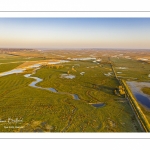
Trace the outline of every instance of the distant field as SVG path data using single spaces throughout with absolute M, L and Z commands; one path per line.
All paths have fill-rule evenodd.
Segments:
M 0 64 L 0 73 L 3 72 L 11 70 L 15 68 L 21 64 L 23 63 L 11 63 L 9 64 Z
M 5 54 L 0 54 L 0 64 L 5 63 L 10 63 L 19 62 L 32 61 L 41 60 L 45 58 L 31 57 L 17 56 L 9 55 L 7 54 L 3 55 Z
M 33 64 L 32 61 L 34 62 L 35 61 L 41 60 L 41 58 L 32 58 L 34 57 L 30 58 L 17 56 L 15 56 L 4 54 L 0 54 L 0 73 L 3 72 L 11 70 L 19 67 L 19 66 L 23 67 L 22 63 L 23 64 L 27 61 L 31 62 L 29 63 L 32 64 Z
M 111 59 L 114 64 L 116 72 L 122 72 L 117 74 L 120 78 L 131 80 L 144 81 L 150 80 L 150 77 L 149 79 L 148 75 L 150 71 L 150 64 L 146 62 L 142 62 L 134 59 L 119 58 L 111 58 Z M 125 67 L 125 69 L 119 69 L 119 67 Z

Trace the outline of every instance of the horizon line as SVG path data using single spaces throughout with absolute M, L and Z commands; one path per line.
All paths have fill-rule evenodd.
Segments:
M 19 50 L 150 50 L 150 48 L 1 48 L 0 46 L 0 50 L 16 50 L 14 49 Z

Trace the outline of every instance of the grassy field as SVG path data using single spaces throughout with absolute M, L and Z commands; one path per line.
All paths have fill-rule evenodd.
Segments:
M 149 82 L 150 80 L 150 78 L 148 76 L 150 69 L 150 64 L 146 62 L 144 62 L 137 60 L 133 59 L 117 58 L 111 58 L 112 62 L 115 67 L 116 72 L 122 72 L 117 74 L 117 75 L 121 77 L 118 77 L 121 79 L 135 81 L 133 80 L 140 82 Z M 139 103 L 138 103 L 142 111 L 145 115 L 149 122 L 150 124 L 150 110 L 144 107 Z M 150 95 L 150 88 L 146 87 L 141 90 L 146 94 Z M 120 69 L 117 67 L 126 67 L 126 69 Z
M 140 127 L 127 100 L 114 94 L 114 90 L 118 88 L 119 84 L 114 75 L 110 65 L 107 63 L 109 53 L 94 51 L 85 52 L 79 53 L 80 51 L 71 52 L 73 51 L 53 51 L 42 53 L 44 52 L 26 51 L 19 51 L 17 56 L 9 54 L 0 54 L 0 72 L 4 72 L 25 65 L 27 61 L 31 64 L 35 61 L 40 61 L 48 59 L 52 59 L 73 58 L 94 56 L 98 58 L 102 58 L 102 62 L 98 64 L 92 61 L 72 61 L 60 65 L 46 66 L 42 66 L 33 76 L 43 79 L 43 81 L 38 83 L 37 86 L 50 88 L 50 87 L 54 88 L 59 92 L 65 92 L 64 94 L 57 93 L 53 93 L 49 91 L 35 88 L 28 86 L 34 79 L 24 77 L 23 74 L 32 73 L 32 69 L 28 70 L 21 74 L 16 74 L 0 77 L 0 132 L 141 132 Z M 148 75 L 150 70 L 149 67 L 150 64 L 134 59 L 128 59 L 121 57 L 110 57 L 110 59 L 116 72 L 122 72 L 116 74 L 125 80 L 150 81 Z M 141 108 L 149 121 L 150 121 L 150 116 L 149 118 L 150 111 L 140 105 Z M 72 79 L 61 78 L 61 74 L 67 74 L 69 70 L 69 74 L 76 76 Z M 90 103 L 102 103 L 106 104 L 104 106 L 99 108 L 93 107 Z M 12 121 L 10 122 L 1 122 L 10 118 L 13 120 L 17 118 L 23 121 L 16 123 Z M 80 100 L 74 100 L 72 96 L 65 93 L 76 94 L 78 95 Z M 142 92 L 149 94 L 150 88 L 144 88 Z M 127 69 L 121 69 L 118 67 L 124 67 Z M 75 71 L 72 70 L 72 66 L 74 66 Z M 86 72 L 82 75 L 80 73 L 82 72 Z M 119 55 L 120 51 L 116 53 Z M 110 53 L 114 53 L 110 51 Z
M 149 79 L 148 75 L 150 71 L 150 64 L 133 59 L 119 58 L 111 58 L 112 63 L 113 62 L 115 70 L 117 71 L 115 72 L 122 72 L 117 74 L 118 76 L 122 76 L 120 78 L 131 80 L 136 80 L 140 82 L 141 81 L 150 81 L 150 77 Z M 119 69 L 119 67 L 124 67 L 127 69 Z
M 11 70 L 22 64 L 23 63 L 12 63 L 10 64 L 0 64 L 0 73 L 3 72 Z
M 69 61 L 71 62 L 62 64 L 63 66 L 58 68 L 56 64 L 53 68 L 49 66 L 42 66 L 42 69 L 37 70 L 36 74 L 32 75 L 44 80 L 36 85 L 43 87 L 51 87 L 55 89 L 60 92 L 67 92 L 73 94 L 78 94 L 80 100 L 74 100 L 72 96 L 65 94 L 53 93 L 49 91 L 34 88 L 27 86 L 35 79 L 25 78 L 23 75 L 26 73 L 30 73 L 33 71 L 26 72 L 22 74 L 15 74 L 7 76 L 0 77 L 0 120 L 6 120 L 10 118 L 14 119 L 19 118 L 24 120 L 20 123 L 10 123 L 12 124 L 1 122 L 0 125 L 0 131 L 3 132 L 61 132 L 137 132 L 141 131 L 141 130 L 129 105 L 128 101 L 114 94 L 114 91 L 119 85 L 113 74 L 110 76 L 103 75 L 109 73 L 107 72 L 112 72 L 110 64 L 98 64 L 91 61 Z M 60 78 L 61 74 L 66 74 L 69 70 L 71 75 L 75 75 L 75 79 L 70 79 Z M 97 103 L 102 101 L 106 105 L 100 108 L 93 107 L 90 103 Z M 13 128 L 13 126 L 18 126 L 24 128 Z M 73 65 L 76 71 L 71 70 Z M 79 74 L 82 72 L 86 73 L 83 75 Z M 18 62 L 18 60 L 23 58 L 16 58 Z
M 30 57 L 20 56 L 16 56 L 5 54 L 0 54 L 0 64 L 3 63 L 7 63 L 8 64 L 13 62 L 13 63 L 17 62 L 15 63 L 19 62 L 32 61 L 36 61 L 44 59 L 45 58 L 35 57 Z
M 93 102 L 95 101 L 88 96 L 88 92 L 92 94 L 94 94 L 94 93 L 99 95 L 99 101 L 102 101 L 101 98 L 107 99 L 111 97 L 116 97 L 114 94 L 114 89 L 119 86 L 118 85 L 117 81 L 112 77 L 107 77 L 103 74 L 108 72 L 112 71 L 111 70 L 110 66 L 106 65 L 103 67 L 98 66 L 100 65 L 95 65 L 94 63 L 90 62 L 81 62 L 75 61 L 77 62 L 72 62 L 65 64 L 63 68 L 58 69 L 54 68 L 44 67 L 42 69 L 38 70 L 35 76 L 39 77 L 44 79 L 44 81 L 39 83 L 38 85 L 44 87 L 51 87 L 55 88 L 59 91 L 73 93 L 78 94 L 80 98 L 88 102 Z M 66 74 L 69 69 L 70 71 L 73 65 L 74 67 L 76 71 L 77 72 L 71 71 L 70 72 L 70 74 L 75 75 L 75 79 L 69 79 L 61 78 L 61 74 Z M 86 73 L 84 75 L 80 75 L 81 71 Z M 107 69 L 104 68 L 107 67 Z

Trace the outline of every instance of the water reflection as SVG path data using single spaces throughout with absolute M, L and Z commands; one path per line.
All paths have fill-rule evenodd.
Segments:
M 13 74 L 17 73 L 21 73 L 26 69 L 14 69 L 9 71 L 1 73 L 0 72 L 0 76 L 4 76 Z
M 97 108 L 105 106 L 105 103 L 88 103 Z
M 35 85 L 38 83 L 42 81 L 43 81 L 43 79 L 36 77 L 32 77 L 31 75 L 33 74 L 25 74 L 24 77 L 28 78 L 32 78 L 36 80 L 36 81 L 31 82 L 29 85 L 30 86 L 36 88 L 50 91 L 55 93 L 62 94 L 67 94 L 72 96 L 74 98 L 72 99 L 79 100 L 79 98 L 77 94 L 72 94 L 65 92 L 59 92 L 54 88 L 45 88 Z
M 142 92 L 142 88 L 145 87 L 150 87 L 150 83 L 148 82 L 141 82 L 131 81 L 127 81 L 127 83 L 129 86 L 132 92 L 136 98 L 138 102 L 142 104 L 144 106 L 150 109 L 150 95 L 148 95 Z

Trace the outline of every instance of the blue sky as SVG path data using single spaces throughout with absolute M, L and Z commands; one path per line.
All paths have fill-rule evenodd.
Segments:
M 3 48 L 127 48 L 150 49 L 150 18 L 0 18 L 0 47 Z

